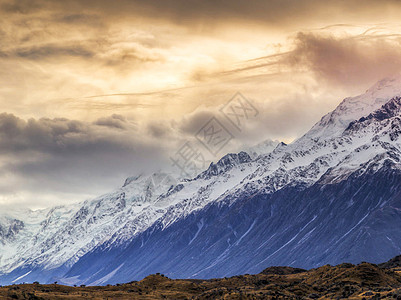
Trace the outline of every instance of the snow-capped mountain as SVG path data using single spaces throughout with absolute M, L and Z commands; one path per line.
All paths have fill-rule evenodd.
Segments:
M 117 191 L 83 203 L 38 211 L 11 212 L 0 217 L 0 284 L 36 280 L 49 282 L 56 280 L 69 284 L 102 284 L 135 280 L 154 272 L 162 272 L 172 277 L 212 277 L 259 271 L 270 265 L 287 265 L 306 268 L 328 263 L 369 261 L 380 262 L 401 253 L 401 238 L 398 233 L 401 227 L 401 78 L 381 80 L 360 96 L 344 99 L 336 109 L 322 118 L 308 133 L 289 145 L 279 142 L 271 152 L 270 141 L 256 149 L 269 149 L 264 152 L 229 154 L 194 178 L 181 180 L 164 173 L 128 178 L 123 186 Z

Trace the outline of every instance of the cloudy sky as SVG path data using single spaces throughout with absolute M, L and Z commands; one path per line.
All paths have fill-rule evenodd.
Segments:
M 0 0 L 0 207 L 10 206 L 36 208 L 84 200 L 112 190 L 121 185 L 127 176 L 171 168 L 171 159 L 186 142 L 197 143 L 196 134 L 213 116 L 231 133 L 232 139 L 210 159 L 215 160 L 225 153 L 269 139 L 290 142 L 304 133 L 324 114 L 333 109 L 344 97 L 361 93 L 378 80 L 399 72 L 401 68 L 400 1 L 357 1 L 279 0 L 275 1 L 203 0 L 80 0 L 55 1 L 47 0 Z M 222 109 L 237 92 L 241 93 L 257 112 L 244 119 L 239 130 L 222 115 Z

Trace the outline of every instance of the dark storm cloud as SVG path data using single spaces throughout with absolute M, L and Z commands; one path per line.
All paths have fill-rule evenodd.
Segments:
M 288 63 L 292 66 L 300 66 L 312 71 L 315 73 L 317 78 L 323 78 L 336 85 L 346 86 L 365 85 L 397 73 L 401 71 L 401 35 L 383 36 L 372 36 L 368 35 L 341 37 L 340 38 L 328 35 L 323 35 L 308 33 L 300 33 L 296 36 L 295 43 L 295 49 L 284 58 L 284 63 Z
M 94 56 L 94 53 L 88 49 L 82 46 L 69 46 L 47 45 L 42 46 L 38 46 L 22 48 L 17 49 L 12 52 L 14 55 L 22 58 L 33 59 L 39 59 L 53 57 L 69 56 L 85 58 L 90 58 Z
M 74 25 L 78 24 L 79 25 L 83 24 L 95 26 L 99 26 L 103 25 L 103 22 L 100 16 L 91 14 L 81 14 L 83 13 L 68 14 L 64 15 L 60 13 L 61 14 L 54 15 L 53 17 L 55 22 L 67 23 L 68 24 Z
M 373 13 L 380 11 L 386 12 L 395 6 L 399 5 L 399 1 L 395 0 L 386 0 L 382 1 L 368 0 L 357 0 L 345 1 L 341 0 L 333 1 L 307 0 L 303 1 L 295 0 L 255 0 L 251 1 L 233 0 L 169 0 L 165 1 L 157 0 L 150 0 L 146 1 L 136 0 L 121 0 L 112 2 L 104 0 L 92 0 L 82 1 L 75 0 L 71 1 L 64 1 L 57 5 L 71 9 L 83 8 L 106 12 L 111 16 L 120 15 L 130 15 L 158 17 L 171 19 L 177 22 L 195 22 L 200 21 L 219 22 L 223 22 L 228 19 L 240 19 L 272 23 L 294 23 L 298 22 L 302 19 L 309 19 L 313 17 L 329 18 L 337 15 Z
M 123 116 L 115 114 L 111 115 L 113 116 L 107 117 L 103 117 L 98 119 L 94 124 L 101 126 L 105 126 L 115 128 L 122 129 L 126 129 L 127 127 L 127 120 Z
M 24 59 L 36 61 L 45 61 L 52 60 L 57 63 L 61 60 L 68 59 L 77 59 L 101 66 L 113 68 L 122 72 L 132 70 L 133 67 L 160 62 L 164 60 L 163 56 L 152 49 L 147 48 L 140 44 L 128 46 L 124 48 L 111 50 L 111 45 L 106 42 L 89 40 L 72 43 L 61 42 L 57 44 L 52 44 L 38 45 L 8 49 L 2 49 L 0 44 L 0 58 L 17 59 Z M 68 60 L 64 62 L 70 62 Z
M 27 14 L 36 11 L 41 8 L 42 8 L 41 1 L 20 0 L 15 0 L 13 1 L 4 1 L 0 2 L 0 10 L 5 11 L 3 12 L 10 13 Z
M 152 136 L 156 138 L 161 138 L 170 137 L 172 134 L 173 129 L 170 124 L 165 123 L 167 122 L 163 122 L 151 121 L 147 126 L 147 132 Z
M 213 109 L 214 110 L 204 108 L 200 108 L 190 114 L 185 116 L 179 123 L 178 129 L 183 133 L 186 134 L 193 135 L 197 133 L 210 119 L 214 117 L 218 117 L 218 112 Z
M 373 27 L 360 35 L 342 35 L 338 36 L 324 32 L 313 33 L 309 32 L 300 32 L 290 39 L 292 46 L 292 50 L 243 62 L 243 66 L 215 74 L 209 76 L 235 76 L 240 77 L 246 74 L 249 78 L 268 75 L 274 76 L 286 72 L 311 72 L 317 80 L 326 82 L 333 87 L 352 88 L 366 87 L 381 79 L 401 72 L 401 34 L 368 34 L 380 28 Z
M 93 125 L 79 121 L 61 118 L 49 119 L 48 118 L 23 120 L 12 114 L 4 113 L 0 115 L 0 151 L 4 153 L 14 153 L 38 152 L 59 155 L 71 152 L 77 153 L 78 152 L 104 151 L 106 152 L 114 149 L 125 148 L 131 145 L 122 135 L 118 135 L 116 131 L 116 124 L 121 130 L 121 123 L 111 123 L 112 119 L 116 122 L 124 122 L 114 117 L 100 119 L 98 122 L 102 125 L 107 125 L 109 130 L 103 130 L 95 125 Z
M 167 160 L 165 146 L 160 144 L 155 140 L 145 138 L 131 123 L 123 117 L 118 115 L 102 118 L 94 123 L 90 123 L 62 118 L 51 119 L 45 118 L 24 120 L 12 114 L 2 113 L 0 117 L 0 188 L 2 196 L 12 195 L 16 193 L 26 193 L 25 204 L 30 207 L 46 206 L 50 204 L 48 199 L 43 200 L 37 199 L 45 192 L 45 196 L 53 195 L 52 197 L 66 201 L 66 194 L 70 195 L 72 201 L 82 199 L 82 195 L 96 195 L 109 191 L 111 186 L 118 187 L 127 176 L 143 171 L 157 170 Z M 27 203 L 33 199 L 35 203 Z
M 324 19 L 347 15 L 351 16 L 370 15 L 381 12 L 385 13 L 399 5 L 399 0 L 385 0 L 381 1 L 369 0 L 357 0 L 345 1 L 341 0 L 331 1 L 309 0 L 255 0 L 251 1 L 233 0 L 150 0 L 146 1 L 136 0 L 118 0 L 114 1 L 100 0 L 80 0 L 58 1 L 36 0 L 30 1 L 15 0 L 13 1 L 5 1 L 0 7 L 5 13 L 27 13 L 38 10 L 61 11 L 69 12 L 70 17 L 66 17 L 64 20 L 81 20 L 82 11 L 99 13 L 110 19 L 123 16 L 131 18 L 141 18 L 145 17 L 167 19 L 180 23 L 187 23 L 199 22 L 203 24 L 203 28 L 192 28 L 196 30 L 207 29 L 210 23 L 223 23 L 228 20 L 237 20 L 241 19 L 245 21 L 283 24 L 287 23 L 291 24 L 298 23 L 302 20 L 309 20 L 319 18 Z

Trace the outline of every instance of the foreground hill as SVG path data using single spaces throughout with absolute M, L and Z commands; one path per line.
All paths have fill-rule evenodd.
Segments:
M 161 274 L 151 275 L 139 281 L 111 286 L 72 287 L 55 284 L 46 285 L 34 284 L 16 285 L 0 288 L 0 299 L 339 299 L 343 298 L 354 299 L 401 299 L 401 275 L 392 269 L 386 269 L 370 263 L 362 263 L 358 265 L 344 264 L 336 266 L 325 266 L 307 271 L 289 267 L 271 267 L 256 275 L 242 275 L 229 278 L 202 280 L 198 279 L 176 280 L 170 279 Z

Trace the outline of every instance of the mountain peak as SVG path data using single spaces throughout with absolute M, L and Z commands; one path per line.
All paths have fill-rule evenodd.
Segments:
M 347 130 L 352 129 L 355 124 L 366 121 L 366 120 L 370 120 L 374 119 L 375 120 L 380 121 L 394 117 L 400 114 L 401 110 L 401 97 L 399 96 L 393 98 L 382 106 L 381 108 L 371 113 L 367 116 L 363 117 L 358 120 L 351 122 L 347 129 Z
M 335 110 L 325 115 L 304 137 L 315 139 L 320 139 L 328 136 L 332 137 L 341 135 L 349 126 L 351 122 L 355 121 L 367 116 L 380 108 L 395 97 L 401 96 L 401 76 L 396 76 L 381 80 L 368 89 L 366 92 L 358 96 L 345 98 L 337 107 Z
M 177 184 L 177 180 L 172 174 L 165 172 L 156 172 L 149 175 L 142 174 L 135 176 L 130 177 L 126 179 L 122 189 L 130 195 L 136 195 L 145 198 L 141 199 L 145 202 L 151 202 L 155 201 L 158 197 L 167 192 L 173 186 Z
M 249 154 L 249 156 L 253 159 L 254 159 L 260 155 L 268 154 L 269 153 L 275 149 L 280 143 L 279 141 L 275 140 L 267 139 L 253 146 L 244 147 L 244 151 Z
M 243 151 L 242 151 L 238 153 L 230 153 L 224 156 L 216 163 L 211 163 L 208 169 L 199 175 L 199 177 L 204 178 L 209 178 L 213 176 L 216 176 L 227 171 L 237 165 L 250 162 L 252 159 L 249 155 L 249 154 Z
M 366 95 L 370 95 L 373 97 L 371 98 L 380 99 L 386 99 L 401 95 L 401 75 L 397 75 L 397 76 L 388 77 L 381 80 L 376 83 L 365 92 Z

